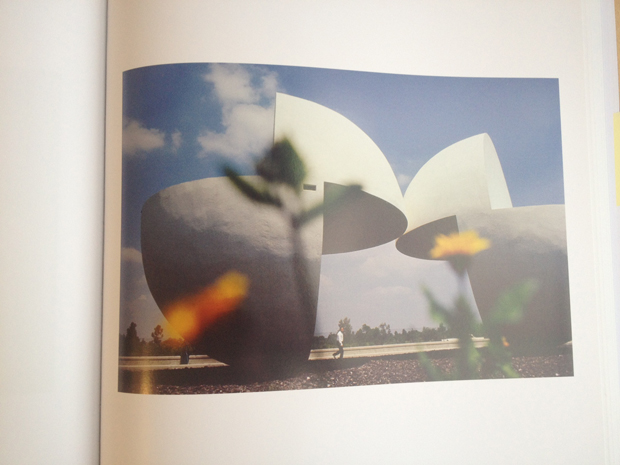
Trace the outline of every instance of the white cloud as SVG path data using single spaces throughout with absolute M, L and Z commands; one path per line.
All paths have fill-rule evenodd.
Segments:
M 171 135 L 172 145 L 173 150 L 176 152 L 180 147 L 182 143 L 182 136 L 181 132 L 177 130 Z
M 215 94 L 222 104 L 227 105 L 232 105 L 236 103 L 256 103 L 260 97 L 259 89 L 255 89 L 252 85 L 252 77 L 247 68 L 240 65 L 229 65 L 215 64 L 210 66 L 210 70 L 204 77 L 205 81 L 213 84 Z
M 214 93 L 222 106 L 222 124 L 224 128 L 224 132 L 205 131 L 197 138 L 204 151 L 199 156 L 205 156 L 211 153 L 229 156 L 241 162 L 249 161 L 251 156 L 259 153 L 266 149 L 272 141 L 273 132 L 274 106 L 275 93 L 278 88 L 277 74 L 264 72 L 258 67 L 246 67 L 239 65 L 217 65 L 211 65 L 209 72 L 204 77 L 206 82 L 213 84 Z
M 148 129 L 140 122 L 136 120 L 127 120 L 123 125 L 122 149 L 124 154 L 131 155 L 148 152 L 165 146 L 165 133 L 157 129 Z
M 405 191 L 409 185 L 413 178 L 413 176 L 405 174 L 398 174 L 397 176 L 397 180 L 399 185 L 403 191 Z
M 396 250 L 394 242 L 390 242 L 381 246 L 365 250 L 357 254 L 364 259 L 357 267 L 359 273 L 370 280 L 380 279 L 389 281 L 402 280 L 404 279 L 409 280 L 413 277 L 412 275 L 418 269 L 414 263 L 415 259 L 404 255 Z
M 273 73 L 269 73 L 264 75 L 261 79 L 262 81 L 262 85 L 261 89 L 263 94 L 268 97 L 274 95 L 279 88 L 279 84 L 278 82 L 277 75 Z
M 148 340 L 150 333 L 157 324 L 163 326 L 165 319 L 150 294 L 142 293 L 131 300 L 121 302 L 123 309 L 120 322 L 120 331 L 124 332 L 131 322 L 135 322 L 137 326 L 138 335 Z
M 395 285 L 397 286 L 378 286 L 368 292 L 370 294 L 381 297 L 392 296 L 404 296 L 413 295 L 413 291 L 411 287 L 401 286 Z
M 400 254 L 392 242 L 374 248 L 343 254 L 326 255 L 322 257 L 317 332 L 326 333 L 332 330 L 334 323 L 344 316 L 351 318 L 355 329 L 364 323 L 373 327 L 383 322 L 390 324 L 393 330 L 413 327 L 436 326 L 428 311 L 428 303 L 422 291 L 423 286 L 428 288 L 439 302 L 447 306 L 451 306 L 458 292 L 458 281 L 447 262 L 417 259 Z M 475 303 L 470 289 L 467 290 L 468 299 L 475 310 Z
M 124 333 L 132 321 L 136 323 L 139 337 L 149 340 L 154 327 L 160 324 L 164 329 L 164 338 L 171 337 L 180 337 L 167 322 L 152 296 L 148 287 L 142 266 L 142 255 L 137 249 L 126 247 L 121 250 L 124 269 L 125 280 L 122 284 L 120 304 L 121 306 L 119 326 L 120 333 Z
M 250 155 L 260 153 L 270 145 L 273 135 L 273 106 L 266 108 L 256 105 L 239 104 L 233 107 L 224 114 L 224 124 L 226 128 L 225 132 L 219 133 L 208 131 L 197 138 L 204 151 L 203 156 L 210 152 L 232 157 L 240 161 L 249 161 Z

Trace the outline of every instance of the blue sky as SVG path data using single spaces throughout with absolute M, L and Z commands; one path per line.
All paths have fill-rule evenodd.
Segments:
M 514 206 L 564 204 L 561 146 L 559 89 L 558 79 L 470 78 L 414 76 L 281 66 L 202 64 L 189 63 L 146 67 L 124 72 L 123 90 L 123 220 L 122 224 L 123 276 L 120 330 L 124 331 L 131 320 L 137 322 L 140 336 L 148 338 L 153 327 L 163 319 L 148 291 L 141 268 L 140 243 L 140 210 L 145 200 L 160 190 L 178 183 L 219 175 L 223 160 L 234 163 L 242 172 L 251 173 L 251 162 L 272 141 L 274 100 L 276 90 L 319 103 L 345 116 L 366 132 L 380 148 L 393 168 L 403 191 L 421 166 L 435 154 L 455 142 L 480 133 L 488 133 L 493 141 L 502 165 Z M 449 302 L 456 290 L 446 264 L 404 257 L 391 243 L 364 251 L 323 257 L 317 326 L 318 333 L 332 332 L 340 319 L 348 315 L 355 329 L 366 323 L 373 327 L 385 322 L 397 329 L 436 325 L 430 318 L 419 288 L 424 283 Z

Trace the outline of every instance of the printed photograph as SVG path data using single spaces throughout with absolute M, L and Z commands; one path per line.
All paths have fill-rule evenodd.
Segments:
M 150 394 L 204 394 L 272 391 L 456 380 L 566 377 L 573 375 L 572 345 L 563 178 L 559 83 L 557 79 L 417 76 L 285 66 L 186 62 L 127 70 L 123 76 L 123 136 L 121 288 L 119 307 L 119 392 Z

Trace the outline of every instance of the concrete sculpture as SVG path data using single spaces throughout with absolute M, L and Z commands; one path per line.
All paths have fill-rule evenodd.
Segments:
M 289 95 L 278 93 L 276 97 L 276 107 L 274 139 L 279 140 L 286 136 L 303 156 L 308 168 L 307 183 L 321 195 L 324 191 L 343 189 L 350 184 L 361 184 L 362 190 L 358 196 L 350 198 L 346 205 L 327 212 L 325 218 L 323 244 L 322 250 L 324 254 L 339 253 L 363 249 L 389 242 L 399 236 L 407 227 L 402 194 L 392 169 L 382 152 L 362 130 L 340 114 L 316 103 Z
M 504 333 L 513 346 L 520 350 L 551 347 L 571 340 L 569 290 L 564 205 L 545 205 L 513 208 L 501 166 L 491 139 L 486 133 L 456 143 L 437 154 L 422 167 L 410 184 L 404 196 L 405 208 L 409 223 L 407 232 L 397 240 L 396 246 L 403 254 L 427 260 L 436 235 L 473 229 L 491 241 L 492 247 L 476 256 L 467 272 L 483 323 L 488 318 L 499 295 L 510 287 L 527 278 L 535 278 L 539 287 L 522 321 L 515 326 L 506 326 Z
M 292 266 L 289 227 L 276 209 L 251 203 L 236 190 L 226 178 L 209 178 L 176 185 L 163 190 L 148 199 L 142 209 L 141 242 L 145 274 L 153 297 L 165 316 L 171 303 L 200 291 L 228 271 L 235 270 L 249 277 L 249 295 L 238 309 L 221 317 L 192 342 L 195 347 L 224 362 L 253 373 L 280 370 L 307 360 L 314 331 L 321 255 L 363 249 L 394 240 L 405 231 L 407 223 L 399 186 L 388 162 L 373 141 L 348 119 L 318 104 L 279 93 L 276 98 L 275 139 L 287 137 L 307 163 L 309 172 L 303 192 L 303 202 L 312 205 L 322 200 L 329 190 L 347 189 L 346 185 L 352 183 L 362 184 L 361 191 L 302 230 L 310 279 L 310 297 L 315 306 L 311 325 L 300 312 L 299 299 Z

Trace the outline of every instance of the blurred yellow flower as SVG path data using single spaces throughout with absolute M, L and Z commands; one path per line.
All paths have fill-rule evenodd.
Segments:
M 448 236 L 441 234 L 435 238 L 435 246 L 430 252 L 431 258 L 446 259 L 456 256 L 471 256 L 490 247 L 490 242 L 488 239 L 479 237 L 476 231 L 471 230 L 460 233 L 453 233 Z
M 213 283 L 197 293 L 177 300 L 166 307 L 164 313 L 171 326 L 187 341 L 192 341 L 222 316 L 236 309 L 247 296 L 249 285 L 249 279 L 244 275 L 236 271 L 230 271 L 222 276 Z

